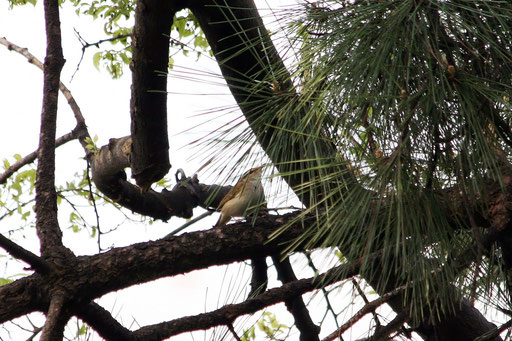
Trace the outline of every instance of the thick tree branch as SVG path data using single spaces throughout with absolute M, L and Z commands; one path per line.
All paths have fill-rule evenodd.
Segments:
M 137 213 L 166 221 L 174 216 L 189 218 L 193 215 L 193 208 L 198 206 L 207 207 L 216 207 L 226 193 L 230 190 L 231 186 L 222 186 L 200 184 L 197 177 L 187 178 L 180 169 L 176 174 L 177 185 L 170 191 L 165 189 L 159 193 L 152 190 L 143 191 L 128 181 L 123 168 L 130 167 L 130 158 L 132 154 L 132 138 L 129 136 L 117 139 L 111 139 L 108 145 L 102 147 L 92 160 L 91 167 L 93 180 L 97 188 L 103 193 L 117 203 Z
M 40 341 L 58 341 L 63 340 L 64 328 L 66 324 L 69 319 L 69 315 L 65 312 L 65 297 L 61 294 L 56 294 L 52 299 L 49 307 L 47 313 L 47 318 L 42 330 Z
M 270 241 L 269 237 L 275 229 L 294 217 L 290 215 L 281 217 L 271 216 L 258 220 L 254 226 L 249 222 L 239 223 L 212 229 L 168 237 L 155 241 L 135 244 L 129 247 L 115 248 L 103 254 L 84 257 L 78 257 L 79 264 L 75 266 L 78 277 L 89 279 L 80 283 L 74 283 L 76 291 L 87 293 L 89 299 L 93 299 L 109 292 L 121 289 L 134 284 L 142 283 L 166 276 L 171 276 L 215 265 L 222 265 L 245 260 L 255 257 L 263 257 L 280 252 L 285 244 L 297 237 L 302 233 L 304 226 L 308 226 L 314 220 L 307 220 L 293 225 L 287 235 Z
M 140 187 L 147 190 L 153 182 L 160 180 L 168 171 L 170 167 L 168 151 L 169 145 L 167 130 L 167 72 L 169 60 L 169 39 L 173 16 L 177 10 L 173 1 L 147 0 L 138 0 L 135 15 L 135 24 L 132 38 L 133 58 L 131 64 L 132 68 L 131 127 L 131 134 L 133 141 L 131 160 L 131 167 L 133 176 Z
M 0 286 L 0 302 L 3 302 L 0 306 L 0 324 L 13 319 L 30 313 L 36 311 L 44 311 L 48 308 L 49 302 L 46 298 L 46 294 L 44 285 L 44 281 L 38 273 L 33 275 L 19 279 L 12 283 L 6 285 Z
M 63 249 L 62 240 L 62 233 L 59 227 L 57 215 L 57 207 L 55 187 L 55 136 L 58 100 L 59 80 L 61 70 L 64 64 L 64 60 L 62 52 L 58 0 L 45 0 L 44 5 L 47 45 L 44 69 L 43 104 L 41 119 L 41 128 L 39 144 L 38 162 L 36 178 L 36 230 L 41 243 L 41 253 L 43 257 L 55 256 L 59 249 Z
M 189 233 L 152 242 L 142 243 L 122 248 L 117 248 L 99 255 L 78 257 L 75 264 L 71 267 L 58 285 L 63 287 L 80 302 L 87 302 L 106 293 L 163 277 L 186 273 L 193 270 L 240 261 L 255 257 L 262 257 L 278 253 L 285 246 L 287 242 L 296 238 L 314 221 L 314 217 L 295 224 L 289 229 L 286 236 L 281 236 L 269 242 L 268 239 L 273 231 L 295 217 L 291 214 L 286 216 L 271 216 L 257 220 L 255 227 L 248 223 L 238 223 L 211 230 Z M 53 284 L 36 274 L 0 288 L 0 301 L 7 303 L 0 306 L 0 323 L 35 310 L 47 310 L 47 298 Z M 456 315 L 457 319 L 452 321 L 462 324 L 461 326 L 451 325 L 452 333 L 460 332 L 460 328 L 469 329 L 475 335 L 481 335 L 487 330 L 486 321 L 475 309 L 461 301 Z M 181 323 L 194 324 L 204 318 L 201 314 L 196 319 L 189 317 Z M 470 327 L 461 321 L 468 321 Z

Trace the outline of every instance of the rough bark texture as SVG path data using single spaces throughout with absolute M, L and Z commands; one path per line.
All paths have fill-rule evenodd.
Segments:
M 174 216 L 185 218 L 191 218 L 195 207 L 200 206 L 206 208 L 216 208 L 221 200 L 231 188 L 231 186 L 208 185 L 199 183 L 197 177 L 187 177 L 178 171 L 176 175 L 177 185 L 170 191 L 165 189 L 159 193 L 152 190 L 143 191 L 128 181 L 124 169 L 130 165 L 130 157 L 133 145 L 131 136 L 118 139 L 111 139 L 108 145 L 101 148 L 97 154 L 92 157 L 91 167 L 93 180 L 97 188 L 115 202 L 134 212 L 165 221 Z
M 64 61 L 61 44 L 59 12 L 57 0 L 44 0 L 47 46 L 44 70 L 43 102 L 41 120 L 41 126 L 38 157 L 39 161 L 37 169 L 36 194 L 36 228 L 41 244 L 41 254 L 45 257 L 56 256 L 55 253 L 62 244 L 62 234 L 58 224 L 56 194 L 54 186 L 55 180 L 55 139 L 59 85 L 60 81 L 60 74 Z
M 161 179 L 168 171 L 170 167 L 168 151 L 169 145 L 167 130 L 167 71 L 169 59 L 169 36 L 175 9 L 172 1 L 148 0 L 139 0 L 136 8 L 132 47 L 133 51 L 133 58 L 131 66 L 133 82 L 131 104 L 131 131 L 133 142 L 131 158 L 131 166 L 134 178 L 140 187 L 147 190 L 152 183 Z
M 104 312 L 90 301 L 110 292 L 163 277 L 176 275 L 215 265 L 227 264 L 248 259 L 254 256 L 263 257 L 280 252 L 284 243 L 301 234 L 304 224 L 295 224 L 286 238 L 279 238 L 267 243 L 271 233 L 293 216 L 285 217 L 269 217 L 260 219 L 255 227 L 248 223 L 242 223 L 231 226 L 186 234 L 176 237 L 170 237 L 152 242 L 141 243 L 126 247 L 113 249 L 108 252 L 92 256 L 82 256 L 71 259 L 70 266 L 64 269 L 57 269 L 46 277 L 36 273 L 30 276 L 0 287 L 0 299 L 3 303 L 0 307 L 0 323 L 7 321 L 34 311 L 45 311 L 50 308 L 55 287 L 59 289 L 58 294 L 65 293 L 68 304 L 66 310 L 92 323 L 100 323 L 106 319 L 101 317 Z M 306 227 L 309 222 L 304 221 Z

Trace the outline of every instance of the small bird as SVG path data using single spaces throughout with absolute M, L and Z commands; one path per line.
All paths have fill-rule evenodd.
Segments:
M 261 175 L 263 166 L 253 168 L 246 172 L 235 185 L 226 195 L 221 201 L 217 208 L 221 210 L 221 214 L 217 222 L 213 227 L 224 225 L 233 217 L 241 216 L 245 216 L 248 209 L 259 204 L 262 204 L 264 200 L 264 190 L 261 181 Z

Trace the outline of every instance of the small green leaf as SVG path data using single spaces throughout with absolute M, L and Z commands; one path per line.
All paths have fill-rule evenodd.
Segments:
M 94 54 L 93 59 L 93 63 L 95 67 L 99 70 L 100 61 L 102 57 L 102 52 L 98 52 Z

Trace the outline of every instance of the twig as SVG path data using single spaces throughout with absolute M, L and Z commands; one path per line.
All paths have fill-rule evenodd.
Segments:
M 329 299 L 327 290 L 323 287 L 322 286 L 321 290 L 324 296 L 324 298 L 326 302 L 328 311 L 330 311 L 333 316 L 336 327 L 336 328 L 340 328 L 337 320 L 337 315 L 334 310 Z M 311 257 L 310 252 L 304 252 L 308 262 L 308 264 L 312 269 L 314 271 L 315 275 L 319 273 L 318 269 L 315 266 Z M 341 341 L 344 339 L 340 337 Z
M 86 148 L 87 144 L 85 141 L 85 137 L 90 137 L 86 127 L 85 120 L 74 98 L 68 88 L 61 82 L 59 82 L 59 88 L 61 92 L 64 96 L 68 102 L 77 122 L 77 126 L 75 128 L 77 136 L 88 158 L 91 154 L 92 156 L 92 152 Z M 4 37 L 0 37 L 0 44 L 6 46 L 8 50 L 14 51 L 22 55 L 32 64 L 44 71 L 44 65 L 33 55 L 29 52 L 27 48 L 22 48 L 14 44 L 9 41 Z
M 228 323 L 227 326 L 228 329 L 231 333 L 236 341 L 241 341 L 240 337 L 239 337 L 234 329 L 233 325 L 232 323 Z
M 176 235 L 178 233 L 187 227 L 208 216 L 214 213 L 216 211 L 206 211 L 200 215 L 188 221 L 181 226 L 177 228 L 165 236 L 165 238 L 168 237 Z
M 356 289 L 366 305 L 370 304 L 370 303 L 366 296 L 364 292 L 359 285 L 355 279 L 353 277 L 352 282 L 352 283 Z M 381 325 L 380 321 L 377 314 L 376 313 L 374 308 L 372 311 L 376 324 L 376 326 L 378 329 Z
M 28 321 L 31 325 L 33 329 L 33 335 L 26 340 L 26 341 L 30 341 L 34 339 L 42 330 L 42 327 L 38 327 L 34 325 L 34 324 L 29 317 L 30 316 L 26 316 L 26 317 Z
M 381 305 L 385 303 L 392 297 L 398 294 L 405 289 L 405 286 L 401 286 L 383 295 L 377 299 L 367 303 L 354 315 L 350 319 L 334 332 L 329 335 L 321 341 L 331 341 L 341 336 L 345 331 L 351 327 L 364 316 L 370 312 L 375 313 L 375 309 Z M 387 326 L 383 328 L 378 328 L 384 330 Z
M 92 182 L 90 176 L 90 165 L 89 160 L 85 160 L 87 161 L 86 174 L 89 190 L 89 198 L 92 202 L 96 218 L 96 222 L 98 233 L 97 241 L 98 243 L 98 252 L 102 252 L 101 243 L 101 236 L 102 232 L 100 228 L 100 224 L 99 215 L 97 208 L 95 199 L 93 193 L 92 186 Z
M 24 166 L 34 162 L 37 157 L 38 150 L 35 151 L 16 161 L 16 162 L 6 169 L 4 173 L 0 174 L 0 184 L 5 183 L 10 176 L 11 176 L 17 171 Z M 56 139 L 55 143 L 56 147 L 58 147 L 72 140 L 77 139 L 78 135 L 75 128 L 74 130 Z
M 82 52 L 81 57 L 73 74 L 71 77 L 71 82 L 78 71 L 84 56 L 85 52 L 85 50 L 89 47 L 94 46 L 98 48 L 99 48 L 99 45 L 105 42 L 109 42 L 124 38 L 131 37 L 131 34 L 125 34 L 105 39 L 100 40 L 94 43 L 89 43 L 82 37 L 78 31 L 74 28 L 74 31 L 78 39 L 82 45 Z
M 407 322 L 409 318 L 405 312 L 401 312 L 389 323 L 383 327 L 379 330 L 375 332 L 375 334 L 368 338 L 359 341 L 380 341 L 389 340 L 389 335 L 394 332 L 401 328 L 405 322 Z

